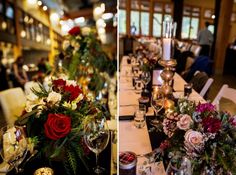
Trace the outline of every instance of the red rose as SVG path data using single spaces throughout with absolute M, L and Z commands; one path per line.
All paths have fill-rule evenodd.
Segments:
M 215 133 L 219 131 L 221 127 L 221 121 L 219 119 L 211 117 L 207 117 L 203 119 L 202 124 L 205 131 L 206 132 Z
M 66 81 L 62 79 L 56 79 L 58 80 L 53 80 L 53 86 L 58 89 L 64 89 L 65 85 L 66 85 Z
M 170 144 L 168 140 L 164 140 L 160 145 L 159 149 L 160 148 L 162 150 L 164 150 L 170 147 Z
M 46 137 L 47 137 L 53 140 L 57 140 L 66 136 L 71 130 L 71 118 L 63 114 L 48 114 L 48 117 L 46 123 L 44 125 L 45 133 Z
M 80 27 L 76 26 L 77 27 L 72 27 L 74 28 L 70 29 L 68 33 L 73 36 L 79 35 L 81 30 L 80 31 Z
M 75 86 L 71 85 L 69 86 L 65 86 L 64 88 L 65 92 L 69 93 L 70 95 L 69 100 L 72 101 L 76 99 L 82 92 L 82 90 L 78 87 L 80 86 Z

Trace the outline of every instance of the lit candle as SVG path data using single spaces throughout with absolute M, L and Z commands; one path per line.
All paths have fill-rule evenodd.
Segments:
M 163 38 L 163 59 L 166 60 L 170 60 L 171 54 L 171 38 Z

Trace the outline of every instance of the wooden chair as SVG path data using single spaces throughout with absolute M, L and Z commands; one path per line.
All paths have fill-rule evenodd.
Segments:
M 7 124 L 14 124 L 14 123 L 17 119 L 17 117 L 21 115 L 23 110 L 24 110 L 26 102 L 26 98 L 24 92 L 21 88 L 13 88 L 11 89 L 10 89 L 3 91 L 0 92 L 0 102 L 3 112 L 5 119 Z
M 231 88 L 226 84 L 224 84 L 221 88 L 220 90 L 213 101 L 212 104 L 216 105 L 217 110 L 221 109 L 220 108 L 220 106 L 219 106 L 221 98 L 225 98 L 231 101 L 236 104 L 236 89 Z

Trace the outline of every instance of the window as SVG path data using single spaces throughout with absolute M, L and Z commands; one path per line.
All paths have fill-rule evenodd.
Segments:
M 119 33 L 124 34 L 126 33 L 126 11 L 122 9 L 120 9 L 119 12 Z
M 184 9 L 183 14 L 182 27 L 182 31 L 181 35 L 182 39 L 197 39 L 197 37 L 199 26 L 200 8 L 196 7 L 189 6 L 185 6 Z
M 161 37 L 161 35 L 162 31 L 161 33 L 162 27 L 162 14 L 158 13 L 154 13 L 153 16 L 153 36 L 157 37 Z
M 149 35 L 149 12 L 141 12 L 141 30 L 143 31 L 139 32 L 143 35 Z
M 154 6 L 153 23 L 153 36 L 157 37 L 161 37 L 162 31 L 163 31 L 162 26 L 163 21 L 167 20 L 172 17 L 172 6 L 171 4 L 155 3 Z
M 139 11 L 131 11 L 131 18 L 130 23 L 131 21 L 130 25 L 131 27 L 130 26 L 131 32 L 131 34 L 138 35 L 139 33 Z

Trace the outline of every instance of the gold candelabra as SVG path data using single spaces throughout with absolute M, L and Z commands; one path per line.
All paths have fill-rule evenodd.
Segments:
M 173 95 L 173 86 L 172 88 L 173 82 L 174 72 L 174 68 L 177 64 L 176 60 L 172 59 L 166 60 L 162 59 L 158 62 L 161 66 L 165 67 L 164 68 L 161 74 L 161 78 L 163 79 L 162 92 L 164 94 L 165 100 L 164 107 L 166 110 L 171 109 L 174 107 Z

